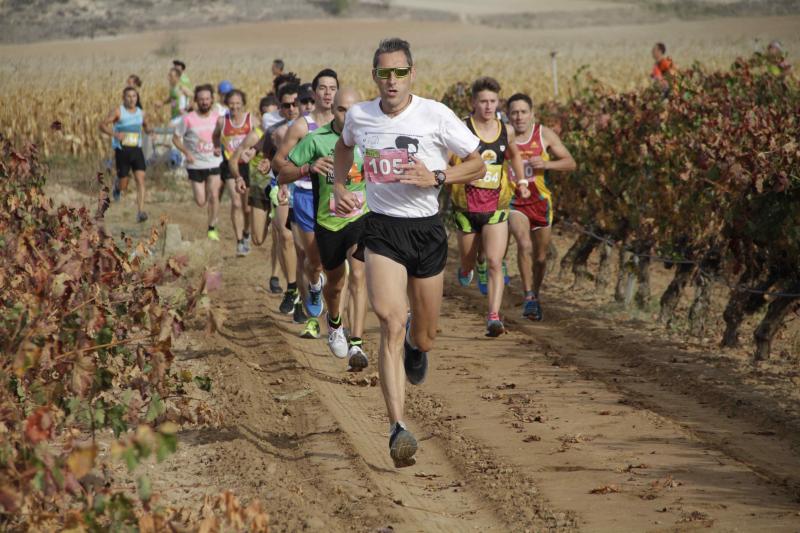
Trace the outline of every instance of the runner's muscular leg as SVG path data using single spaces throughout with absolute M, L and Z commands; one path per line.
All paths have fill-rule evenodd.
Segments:
M 310 284 L 316 284 L 319 280 L 319 276 L 322 271 L 322 266 L 318 248 L 316 242 L 316 237 L 314 232 L 307 232 L 303 231 L 298 227 L 295 231 L 295 239 L 298 239 L 305 253 L 306 260 L 303 265 L 303 271 Z
M 391 423 L 403 420 L 406 375 L 403 362 L 405 327 L 407 316 L 406 286 L 408 282 L 407 273 L 404 266 L 388 258 L 366 250 L 366 262 L 365 267 L 367 288 L 372 307 L 380 323 L 381 333 L 379 352 L 379 371 L 381 387 Z
M 346 267 L 344 261 L 338 268 L 331 270 L 326 270 L 327 281 L 323 289 L 323 296 L 329 313 L 331 317 L 339 317 L 341 313 L 342 303 L 342 293 L 344 288 L 346 276 Z
M 533 232 L 533 290 L 538 296 L 546 271 L 548 251 L 551 241 L 552 231 L 551 227 L 542 227 Z
M 444 273 L 442 272 L 437 275 L 425 278 L 409 277 L 408 288 L 408 293 L 411 312 L 411 338 L 415 346 L 422 351 L 427 352 L 431 350 L 436 337 L 443 293 L 443 285 Z
M 191 180 L 192 191 L 193 189 L 193 195 L 195 202 L 198 207 L 205 207 L 207 203 L 207 197 L 206 193 L 207 183 L 207 179 L 206 181 L 199 183 Z
M 206 181 L 206 193 L 208 208 L 208 225 L 216 227 L 218 224 L 220 200 L 220 191 L 222 188 L 222 181 L 219 173 L 208 177 Z
M 263 244 L 266 239 L 268 231 L 269 216 L 269 212 L 262 209 L 251 206 L 250 215 L 252 233 L 251 234 L 253 244 L 259 246 Z
M 244 211 L 243 211 L 241 195 L 236 190 L 236 180 L 228 179 L 226 182 L 226 186 L 231 198 L 231 218 L 236 240 L 238 241 L 243 238 L 244 224 Z
M 350 267 L 350 273 L 348 283 L 349 295 L 348 304 L 351 309 L 349 313 L 350 317 L 351 336 L 362 338 L 363 336 L 368 303 L 367 298 L 365 267 L 365 263 L 352 257 L 357 247 L 352 246 L 348 253 L 348 259 Z
M 136 181 L 137 193 L 137 203 L 138 211 L 140 212 L 144 211 L 145 193 L 145 171 L 141 170 L 139 171 L 134 171 L 134 176 Z
M 273 227 L 278 237 L 279 244 L 278 251 L 279 261 L 287 283 L 296 283 L 296 267 L 297 259 L 292 232 L 286 226 L 289 208 L 288 205 L 279 205 L 276 209 L 276 215 L 273 221 Z
M 459 246 L 460 258 L 460 267 L 462 272 L 467 272 L 474 268 L 478 251 L 478 246 L 479 240 L 476 233 L 465 233 L 459 230 L 457 232 L 457 241 Z
M 490 314 L 499 312 L 502 302 L 504 287 L 504 279 L 502 267 L 503 258 L 508 240 L 508 224 L 506 220 L 500 223 L 483 225 L 481 236 L 481 240 L 483 249 L 487 260 L 489 277 L 488 289 L 489 309 Z
M 532 262 L 533 246 L 531 235 L 530 220 L 523 214 L 512 210 L 509 216 L 509 222 L 510 230 L 517 244 L 517 257 L 518 267 L 524 291 L 528 291 L 533 290 L 533 269 Z

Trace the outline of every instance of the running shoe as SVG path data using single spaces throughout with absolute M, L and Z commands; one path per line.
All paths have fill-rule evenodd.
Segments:
M 400 468 L 414 465 L 416 461 L 414 457 L 418 447 L 417 441 L 414 437 L 401 423 L 397 422 L 393 427 L 390 435 L 389 444 L 390 455 L 396 468 Z
M 299 301 L 294 304 L 293 311 L 293 322 L 297 324 L 302 324 L 306 323 L 309 317 L 306 314 L 303 308 L 303 306 Z
M 115 202 L 119 202 L 121 198 L 121 191 L 119 185 L 119 178 L 115 178 L 113 182 L 112 191 L 112 197 Z
M 505 260 L 502 263 L 502 268 L 504 283 L 505 286 L 508 286 L 510 283 L 510 277 L 508 273 L 507 264 Z
M 241 241 L 237 243 L 237 254 L 235 254 L 239 257 L 243 257 L 248 255 L 249 251 L 244 242 L 245 241 Z
M 280 294 L 282 291 L 280 284 L 279 278 L 275 276 L 271 276 L 269 280 L 269 289 L 271 293 L 276 294 Z
M 328 335 L 328 346 L 335 357 L 342 359 L 348 356 L 348 343 L 344 331 L 343 325 L 340 323 L 338 327 L 333 327 L 328 320 L 328 326 L 329 330 Z
M 321 315 L 324 309 L 324 302 L 322 296 L 322 289 L 325 284 L 325 278 L 323 274 L 320 274 L 320 286 L 319 290 L 314 290 L 310 284 L 308 287 L 308 296 L 305 303 L 307 313 L 311 316 L 318 317 Z
M 137 213 L 137 223 L 142 223 L 148 220 L 148 216 L 146 212 L 142 211 Z
M 244 247 L 248 253 L 251 251 L 251 237 L 248 233 L 243 237 L 243 241 Z
M 477 284 L 480 292 L 484 295 L 488 295 L 488 268 L 486 262 L 476 264 L 476 268 L 478 276 L 478 280 Z
M 458 281 L 462 287 L 468 287 L 471 283 L 473 279 L 474 275 L 474 270 L 470 270 L 466 273 L 463 272 L 459 266 L 458 271 Z
M 535 321 L 541 321 L 543 318 L 542 310 L 538 298 L 531 298 L 525 300 L 523 304 L 523 317 Z
M 354 345 L 349 347 L 348 356 L 350 371 L 359 372 L 368 366 L 368 358 L 360 345 Z
M 427 353 L 420 350 L 412 346 L 409 342 L 410 316 L 406 328 L 407 332 L 404 342 L 404 366 L 407 378 L 410 383 L 414 385 L 418 385 L 423 383 L 426 376 L 428 365 L 428 360 Z
M 290 289 L 285 292 L 282 300 L 279 306 L 279 312 L 283 314 L 290 314 L 293 312 L 295 304 L 299 301 L 299 297 L 297 289 Z
M 486 336 L 494 338 L 499 336 L 506 332 L 502 321 L 497 313 L 490 313 L 490 314 L 487 320 L 487 329 Z
M 219 241 L 220 239 L 219 231 L 216 228 L 208 230 L 207 235 L 208 239 L 215 241 Z
M 319 323 L 317 319 L 312 317 L 306 321 L 304 330 L 301 333 L 299 337 L 309 339 L 318 339 L 320 336 L 320 327 Z

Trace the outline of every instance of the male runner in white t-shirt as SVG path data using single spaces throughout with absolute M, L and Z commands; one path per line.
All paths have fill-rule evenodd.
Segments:
M 444 184 L 465 183 L 481 178 L 487 170 L 477 150 L 479 140 L 451 110 L 442 104 L 410 94 L 415 75 L 409 42 L 395 38 L 382 40 L 373 57 L 373 77 L 380 94 L 380 98 L 355 105 L 348 111 L 342 135 L 334 150 L 336 213 L 345 215 L 358 208 L 359 198 L 345 187 L 356 146 L 364 158 L 363 174 L 367 181 L 367 203 L 372 211 L 365 222 L 366 274 L 370 301 L 381 325 L 379 360 L 380 380 L 391 424 L 389 448 L 396 467 L 412 465 L 418 444 L 403 422 L 406 376 L 413 385 L 423 383 L 427 369 L 427 353 L 432 347 L 436 334 L 443 289 L 443 275 L 447 254 L 447 236 L 439 214 L 438 194 Z M 457 156 L 464 162 L 447 168 L 449 152 Z

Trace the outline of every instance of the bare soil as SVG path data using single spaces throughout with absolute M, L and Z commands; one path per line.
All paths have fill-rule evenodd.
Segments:
M 273 531 L 489 531 L 800 531 L 799 401 L 790 376 L 741 370 L 708 347 L 671 340 L 648 322 L 605 312 L 599 296 L 574 290 L 550 276 L 545 298 L 545 321 L 533 324 L 517 317 L 520 302 L 518 281 L 513 279 L 504 310 L 509 333 L 495 340 L 483 337 L 485 301 L 475 288 L 460 289 L 452 275 L 455 256 L 451 251 L 439 337 L 426 384 L 409 390 L 409 424 L 421 442 L 416 466 L 395 470 L 388 455 L 388 426 L 376 371 L 377 323 L 371 314 L 365 338 L 371 366 L 364 373 L 352 374 L 330 354 L 324 340 L 299 339 L 299 327 L 275 311 L 281 298 L 264 290 L 269 273 L 266 249 L 257 249 L 246 258 L 236 258 L 228 224 L 222 223 L 223 242 L 209 244 L 203 237 L 204 212 L 190 205 L 188 186 L 149 205 L 153 221 L 163 213 L 180 226 L 191 257 L 198 256 L 223 272 L 223 288 L 211 295 L 229 314 L 220 334 L 207 336 L 198 322 L 177 348 L 178 366 L 212 378 L 211 406 L 219 413 L 219 425 L 182 431 L 178 452 L 164 464 L 151 466 L 155 488 L 169 504 L 194 506 L 206 495 L 231 487 L 245 500 L 261 498 L 269 510 Z M 133 222 L 133 199 L 129 197 L 110 209 L 107 221 L 114 232 L 143 233 Z M 559 237 L 561 249 L 570 243 Z

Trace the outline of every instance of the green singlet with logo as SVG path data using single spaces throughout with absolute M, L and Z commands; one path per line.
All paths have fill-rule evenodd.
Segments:
M 316 220 L 319 225 L 331 231 L 338 231 L 368 212 L 368 208 L 366 204 L 366 185 L 361 172 L 363 160 L 360 152 L 357 148 L 354 152 L 354 161 L 349 174 L 347 184 L 347 189 L 357 195 L 361 201 L 361 208 L 345 216 L 339 216 L 335 215 L 334 192 L 334 174 L 325 175 L 315 174 L 312 181 L 314 201 L 316 212 Z M 322 157 L 333 157 L 335 146 L 340 137 L 339 133 L 335 132 L 332 122 L 306 135 L 292 150 L 289 155 L 289 160 L 298 167 L 312 163 Z

